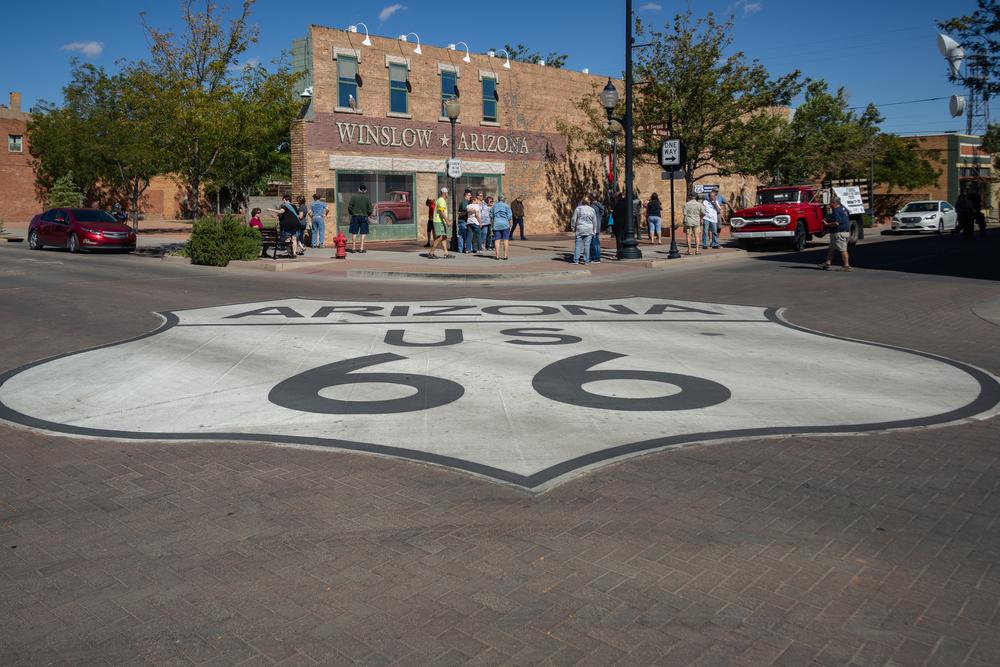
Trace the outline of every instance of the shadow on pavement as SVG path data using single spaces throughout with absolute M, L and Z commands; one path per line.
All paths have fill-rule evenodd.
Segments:
M 863 243 L 851 250 L 850 260 L 852 265 L 857 268 L 1000 281 L 1000 229 L 993 228 L 986 238 L 975 237 L 971 241 L 955 235 L 907 237 Z M 802 252 L 768 252 L 765 246 L 761 252 L 751 252 L 748 256 L 763 261 L 778 262 L 795 265 L 789 268 L 813 268 L 825 259 L 826 247 L 814 247 Z M 839 256 L 834 263 L 839 266 Z

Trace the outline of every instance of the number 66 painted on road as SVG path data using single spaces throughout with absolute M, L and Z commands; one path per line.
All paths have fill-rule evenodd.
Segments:
M 355 358 L 324 365 L 304 372 L 280 382 L 269 393 L 268 400 L 279 406 L 298 411 L 321 414 L 393 414 L 425 410 L 443 406 L 462 398 L 465 388 L 452 380 L 419 374 L 401 373 L 354 372 L 362 369 L 407 358 L 393 353 L 386 353 Z M 732 394 L 725 386 L 705 378 L 657 371 L 631 370 L 589 370 L 594 366 L 626 355 L 600 350 L 566 358 L 544 367 L 532 378 L 532 386 L 538 394 L 551 400 L 579 407 L 623 411 L 666 411 L 704 408 L 727 401 Z M 661 383 L 677 387 L 681 391 L 665 396 L 637 399 L 604 396 L 585 391 L 584 384 L 610 380 L 637 380 Z M 326 388 L 361 383 L 395 384 L 415 388 L 417 393 L 402 398 L 366 401 L 346 401 L 322 396 L 320 392 Z

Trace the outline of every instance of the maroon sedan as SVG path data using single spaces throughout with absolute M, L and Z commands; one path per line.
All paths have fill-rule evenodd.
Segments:
M 40 249 L 46 246 L 63 247 L 74 253 L 84 250 L 109 250 L 132 251 L 136 246 L 136 234 L 130 227 L 117 221 L 110 213 L 96 209 L 56 208 L 35 216 L 29 225 L 28 234 L 29 245 L 33 249 Z

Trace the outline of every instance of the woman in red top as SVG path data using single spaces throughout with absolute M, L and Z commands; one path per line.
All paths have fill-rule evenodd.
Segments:
M 424 205 L 427 206 L 428 216 L 426 226 L 427 242 L 424 247 L 431 247 L 431 242 L 434 237 L 434 225 L 433 221 L 435 208 L 435 203 L 433 199 L 427 198 Z
M 251 217 L 248 223 L 250 227 L 259 229 L 263 229 L 263 226 L 259 216 L 260 216 L 261 210 L 260 208 L 253 208 L 251 212 Z

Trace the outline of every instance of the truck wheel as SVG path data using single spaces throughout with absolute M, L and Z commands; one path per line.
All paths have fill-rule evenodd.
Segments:
M 384 212 L 381 216 L 380 223 L 390 225 L 395 223 L 396 219 L 395 215 L 391 212 Z
M 850 227 L 848 243 L 851 247 L 855 246 L 858 240 L 859 236 L 859 230 L 857 221 L 852 221 Z
M 793 251 L 799 252 L 805 249 L 807 241 L 807 232 L 805 224 L 803 222 L 799 222 L 796 227 L 794 234 L 791 241 Z

